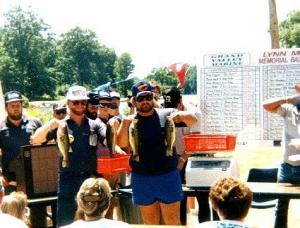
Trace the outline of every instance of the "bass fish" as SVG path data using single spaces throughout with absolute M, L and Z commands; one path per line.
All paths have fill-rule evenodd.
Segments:
M 139 142 L 139 137 L 137 125 L 138 120 L 137 119 L 133 119 L 129 127 L 129 142 L 131 149 L 133 153 L 133 159 L 138 162 L 139 160 L 138 148 Z
M 106 134 L 106 138 L 107 146 L 110 152 L 110 156 L 111 155 L 115 154 L 115 150 L 116 140 L 117 130 L 115 126 L 114 125 L 114 121 L 108 121 L 107 125 Z
M 166 143 L 167 147 L 166 152 L 166 156 L 172 156 L 173 154 L 173 148 L 175 141 L 176 137 L 175 128 L 175 124 L 172 118 L 170 117 L 168 117 L 166 118 L 165 127 Z
M 66 122 L 64 120 L 59 126 L 57 130 L 57 144 L 60 152 L 63 158 L 62 165 L 64 168 L 69 166 L 69 157 L 68 153 L 71 152 L 72 152 L 71 144 L 74 139 L 72 135 L 69 135 L 68 131 L 68 127 Z

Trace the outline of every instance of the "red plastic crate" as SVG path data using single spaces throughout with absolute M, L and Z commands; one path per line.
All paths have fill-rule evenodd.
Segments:
M 185 150 L 188 152 L 205 152 L 224 151 L 231 151 L 235 149 L 236 141 L 236 136 L 234 135 L 227 135 L 207 134 L 192 134 L 184 136 L 185 146 Z
M 110 158 L 112 157 L 98 157 L 97 160 L 97 172 L 100 174 L 116 174 L 124 172 L 130 172 L 131 170 L 129 163 L 130 155 L 121 155 L 123 156 L 116 157 Z

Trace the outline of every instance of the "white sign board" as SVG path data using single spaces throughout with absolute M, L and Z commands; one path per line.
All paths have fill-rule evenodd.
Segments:
M 268 98 L 275 97 L 284 96 L 295 93 L 294 87 L 295 83 L 300 83 L 300 49 L 281 49 L 277 50 L 266 51 L 258 54 L 242 53 L 231 53 L 213 54 L 205 55 L 203 59 L 203 63 L 200 70 L 199 80 L 200 86 L 200 106 L 202 113 L 202 132 L 209 133 L 238 134 L 242 134 L 246 132 L 249 139 L 268 139 L 277 140 L 281 138 L 282 126 L 282 119 L 266 112 L 262 109 L 262 102 Z

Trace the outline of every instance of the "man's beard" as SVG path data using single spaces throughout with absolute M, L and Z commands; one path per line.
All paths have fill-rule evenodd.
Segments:
M 14 114 L 16 115 L 8 114 L 9 118 L 16 121 L 22 119 L 22 113 L 18 114 Z
M 149 104 L 151 103 L 146 103 L 140 106 L 141 107 L 136 107 L 137 111 L 141 112 L 142 113 L 147 113 L 151 111 L 154 107 L 154 104 L 153 103 Z
M 87 109 L 85 113 L 88 118 L 94 120 L 97 118 L 97 113 L 93 113 L 88 111 Z

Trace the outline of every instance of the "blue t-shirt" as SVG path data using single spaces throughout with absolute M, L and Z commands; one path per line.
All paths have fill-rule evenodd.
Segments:
M 138 120 L 137 127 L 138 127 L 139 139 L 139 147 L 138 151 L 139 157 L 139 161 L 137 162 L 130 158 L 130 164 L 133 172 L 144 175 L 159 175 L 167 173 L 176 169 L 178 162 L 178 158 L 174 148 L 173 156 L 168 157 L 166 156 L 165 133 L 164 127 L 165 123 L 166 117 L 176 110 L 174 109 L 155 109 L 153 115 L 145 117 L 138 114 L 135 115 Z
M 103 143 L 105 138 L 106 128 L 105 124 L 104 124 L 99 121 L 86 118 L 86 116 L 79 127 L 72 119 L 68 118 L 65 119 L 67 123 L 68 127 L 68 134 L 73 136 L 74 140 L 71 144 L 72 152 L 69 152 L 68 154 L 70 162 L 69 163 L 69 167 L 62 167 L 62 156 L 59 160 L 59 171 L 61 175 L 70 175 L 68 174 L 76 175 L 80 175 L 83 173 L 87 174 L 92 174 L 96 173 L 97 163 L 97 157 L 96 153 L 97 149 L 97 143 Z M 51 132 L 48 133 L 50 136 Z

